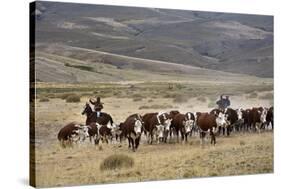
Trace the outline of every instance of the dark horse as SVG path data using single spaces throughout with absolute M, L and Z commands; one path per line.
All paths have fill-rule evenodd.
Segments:
M 103 112 L 101 112 L 99 117 L 97 117 L 97 112 L 92 111 L 92 109 L 89 104 L 90 103 L 86 103 L 84 110 L 83 109 L 82 115 L 86 114 L 86 125 L 89 125 L 94 122 L 97 123 L 99 123 L 101 125 L 107 125 L 110 121 L 111 126 L 113 126 L 113 121 L 112 117 L 108 114 Z

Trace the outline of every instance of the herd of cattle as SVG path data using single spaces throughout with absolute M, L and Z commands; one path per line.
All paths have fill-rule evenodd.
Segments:
M 247 109 L 236 109 L 228 108 L 224 110 L 218 109 L 214 109 L 209 112 L 195 112 L 197 113 L 188 112 L 184 114 L 175 110 L 167 112 L 147 113 L 143 115 L 137 114 L 130 115 L 125 121 L 119 124 L 115 124 L 112 118 L 109 114 L 102 112 L 98 118 L 97 113 L 93 111 L 89 104 L 86 103 L 85 108 L 81 115 L 87 115 L 86 124 L 84 125 L 73 122 L 68 124 L 61 129 L 58 134 L 58 139 L 64 147 L 68 144 L 72 144 L 75 142 L 83 142 L 88 137 L 91 143 L 93 139 L 96 146 L 101 142 L 115 141 L 121 144 L 123 139 L 128 138 L 129 147 L 134 151 L 138 148 L 141 138 L 141 134 L 145 135 L 149 144 L 155 143 L 164 143 L 175 138 L 179 143 L 179 137 L 181 137 L 182 142 L 186 142 L 188 138 L 194 135 L 199 135 L 202 144 L 204 141 L 205 136 L 209 135 L 211 139 L 211 144 L 216 144 L 216 136 L 221 135 L 230 135 L 231 132 L 260 132 L 263 130 L 271 128 L 273 131 L 273 107 L 268 108 L 262 107 Z

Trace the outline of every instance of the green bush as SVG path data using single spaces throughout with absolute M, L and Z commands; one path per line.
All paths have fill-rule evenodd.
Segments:
M 80 102 L 80 96 L 79 96 L 75 94 L 73 95 L 71 95 L 66 98 L 66 102 L 72 102 L 70 103 L 76 102 Z
M 208 108 L 214 108 L 216 105 L 217 104 L 213 101 L 210 101 L 208 105 Z
M 116 154 L 109 156 L 102 161 L 100 165 L 100 169 L 103 170 L 113 170 L 117 169 L 133 167 L 134 163 L 134 159 L 133 158 L 126 155 L 120 154 Z

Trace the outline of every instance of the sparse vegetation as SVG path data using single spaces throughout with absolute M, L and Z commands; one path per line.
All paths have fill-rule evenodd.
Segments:
M 132 153 L 124 142 L 118 149 L 113 145 L 102 145 L 96 148 L 93 144 L 86 143 L 79 146 L 75 145 L 67 150 L 57 148 L 57 143 L 56 134 L 63 124 L 73 120 L 83 123 L 86 118 L 80 114 L 82 110 L 84 103 L 65 103 L 65 100 L 55 99 L 47 103 L 37 103 L 37 134 L 41 137 L 43 141 L 37 149 L 38 157 L 38 182 L 42 186 L 48 186 L 58 183 L 78 184 L 103 183 L 122 181 L 136 181 L 166 179 L 176 178 L 173 176 L 178 174 L 178 178 L 186 178 L 206 176 L 245 174 L 272 172 L 272 137 L 272 133 L 268 132 L 257 135 L 248 134 L 244 135 L 234 135 L 229 138 L 223 137 L 217 137 L 218 144 L 213 149 L 207 144 L 203 151 L 200 147 L 200 139 L 196 136 L 192 136 L 187 145 L 147 145 L 144 136 L 141 140 L 141 144 L 136 153 Z M 242 107 L 247 107 L 247 101 L 242 94 L 246 91 L 260 91 L 256 89 L 265 89 L 265 86 L 239 85 L 234 85 L 231 89 L 215 85 L 208 83 L 181 89 L 181 91 L 176 90 L 176 84 L 173 90 L 167 90 L 167 83 L 134 83 L 133 91 L 130 87 L 131 84 L 99 83 L 83 84 L 63 84 L 63 85 L 43 83 L 38 83 L 37 98 L 53 96 L 66 99 L 68 96 L 75 95 L 81 96 L 80 101 L 88 100 L 88 96 L 83 96 L 83 94 L 93 94 L 93 96 L 106 96 L 111 98 L 101 100 L 105 103 L 106 112 L 110 113 L 116 122 L 124 121 L 128 115 L 135 113 L 155 112 L 165 110 L 195 111 L 200 110 L 205 111 L 212 100 L 207 99 L 210 97 L 216 97 L 224 90 L 229 90 L 228 93 L 241 99 L 245 100 Z M 104 159 L 117 153 L 121 153 L 133 158 L 134 162 L 134 167 L 101 170 L 100 167 Z M 174 104 L 174 97 L 182 94 L 187 96 L 188 101 Z M 197 96 L 202 96 L 206 98 L 206 103 L 198 103 Z M 85 160 L 80 166 L 73 166 L 77 162 L 77 158 Z M 62 163 L 68 156 L 72 157 L 66 166 Z M 40 111 L 47 106 L 55 111 Z M 135 103 L 134 99 L 142 98 L 141 103 Z M 86 178 L 78 175 L 82 172 L 88 175 Z M 268 91 L 263 91 L 258 95 L 269 93 Z M 95 157 L 93 161 L 87 157 Z M 270 103 L 272 100 L 262 100 Z M 186 91 L 191 87 L 193 91 Z M 170 97 L 164 98 L 166 94 Z M 179 155 L 185 158 L 178 158 Z M 179 167 L 182 167 L 179 173 Z M 142 104 L 137 106 L 134 104 Z M 173 164 L 177 161 L 177 165 Z
M 133 93 L 132 98 L 143 98 L 143 96 L 141 94 L 137 93 L 138 94 L 134 94 Z
M 89 93 L 82 93 L 81 96 L 89 97 L 93 96 L 93 93 L 87 92 Z
M 93 67 L 82 65 L 74 65 L 67 63 L 63 64 L 67 67 L 71 67 L 86 71 L 92 72 L 96 72 L 96 71 Z
M 273 135 L 270 131 L 259 135 L 252 134 L 234 135 L 229 138 L 223 137 L 217 137 L 218 143 L 215 148 L 207 144 L 203 150 L 200 146 L 200 142 L 198 137 L 194 137 L 190 138 L 189 144 L 184 145 L 180 144 L 166 145 L 148 145 L 144 142 L 135 154 L 130 152 L 125 145 L 118 149 L 111 145 L 104 146 L 102 151 L 92 148 L 88 145 L 74 146 L 67 151 L 54 148 L 41 148 L 37 150 L 39 163 L 37 169 L 42 170 L 38 172 L 38 185 L 43 186 L 53 186 L 63 182 L 74 185 L 83 184 L 111 183 L 117 181 L 127 181 L 125 182 L 178 178 L 187 178 L 217 176 L 224 176 L 246 174 L 269 173 L 273 173 Z M 82 161 L 81 166 L 77 166 L 77 157 L 87 161 Z M 93 161 L 87 157 L 96 157 Z M 81 172 L 88 177 L 81 177 Z M 67 158 L 68 164 L 64 163 Z M 121 150 L 123 154 L 118 154 Z
M 200 96 L 196 98 L 198 101 L 202 102 L 206 102 L 208 100 L 205 98 L 206 97 Z
M 62 99 L 64 100 L 68 98 L 69 96 L 73 96 L 77 94 L 74 93 L 61 93 L 63 94 L 58 94 L 57 96 Z
M 139 110 L 146 109 L 166 109 L 175 108 L 171 105 L 162 105 L 154 104 L 150 106 L 144 105 L 145 106 L 141 106 L 140 105 Z
M 148 102 L 148 103 L 153 102 L 153 99 L 149 99 Z
M 216 105 L 217 104 L 213 101 L 210 101 L 208 104 L 208 108 L 214 108 Z
M 79 96 L 75 94 L 71 95 L 66 98 L 66 102 L 71 103 L 81 102 L 80 101 L 80 96 Z
M 49 98 L 45 97 L 41 97 L 43 98 L 40 98 L 39 102 L 49 102 Z
M 173 100 L 173 102 L 178 103 L 183 103 L 188 101 L 188 98 L 184 95 L 176 95 Z
M 242 140 L 240 140 L 240 145 L 242 146 L 246 144 L 246 142 Z
M 59 98 L 66 99 L 67 96 L 74 93 L 75 90 L 75 94 L 90 94 L 97 95 L 103 97 L 107 97 L 130 98 L 152 98 L 152 99 L 161 97 L 162 98 L 173 98 L 175 103 L 183 103 L 187 102 L 191 98 L 197 98 L 198 94 L 204 98 L 211 97 L 215 101 L 217 96 L 222 93 L 226 93 L 234 95 L 240 95 L 248 93 L 247 98 L 252 91 L 273 90 L 272 84 L 271 86 L 253 86 L 250 84 L 245 86 L 240 84 L 238 85 L 233 85 L 231 89 L 227 87 L 208 84 L 204 86 L 189 86 L 194 90 L 190 91 L 188 86 L 188 88 L 183 88 L 179 91 L 180 90 L 167 90 L 167 83 L 142 83 L 134 84 L 133 91 L 131 88 L 132 84 L 124 85 L 117 84 L 111 83 L 110 84 L 106 83 L 84 84 L 58 85 L 60 86 L 52 85 L 44 85 L 40 83 L 38 86 L 36 95 L 38 99 L 46 95 L 49 98 Z M 268 96 L 264 98 L 270 98 Z
M 174 98 L 175 96 L 175 94 L 169 93 L 165 93 L 167 94 L 163 94 L 163 98 Z
M 142 98 L 133 98 L 134 103 L 135 102 L 140 101 L 142 101 Z
M 117 169 L 133 167 L 134 163 L 134 159 L 133 158 L 123 154 L 116 154 L 112 155 L 103 160 L 101 164 L 100 165 L 100 169 L 103 170 L 113 170 Z
M 268 93 L 264 94 L 260 96 L 259 95 L 259 99 L 263 99 L 268 100 L 269 99 L 273 99 L 273 93 Z
M 257 98 L 258 96 L 259 95 L 255 92 L 250 93 L 247 97 L 248 98 Z

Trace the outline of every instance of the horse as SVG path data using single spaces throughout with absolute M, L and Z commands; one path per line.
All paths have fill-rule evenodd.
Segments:
M 93 111 L 90 105 L 86 102 L 84 109 L 81 114 L 84 115 L 86 115 L 86 125 L 89 125 L 94 122 L 99 124 L 102 125 L 108 125 L 110 127 L 114 127 L 114 123 L 112 117 L 108 114 L 104 112 L 101 112 L 99 117 L 97 116 L 97 112 Z

